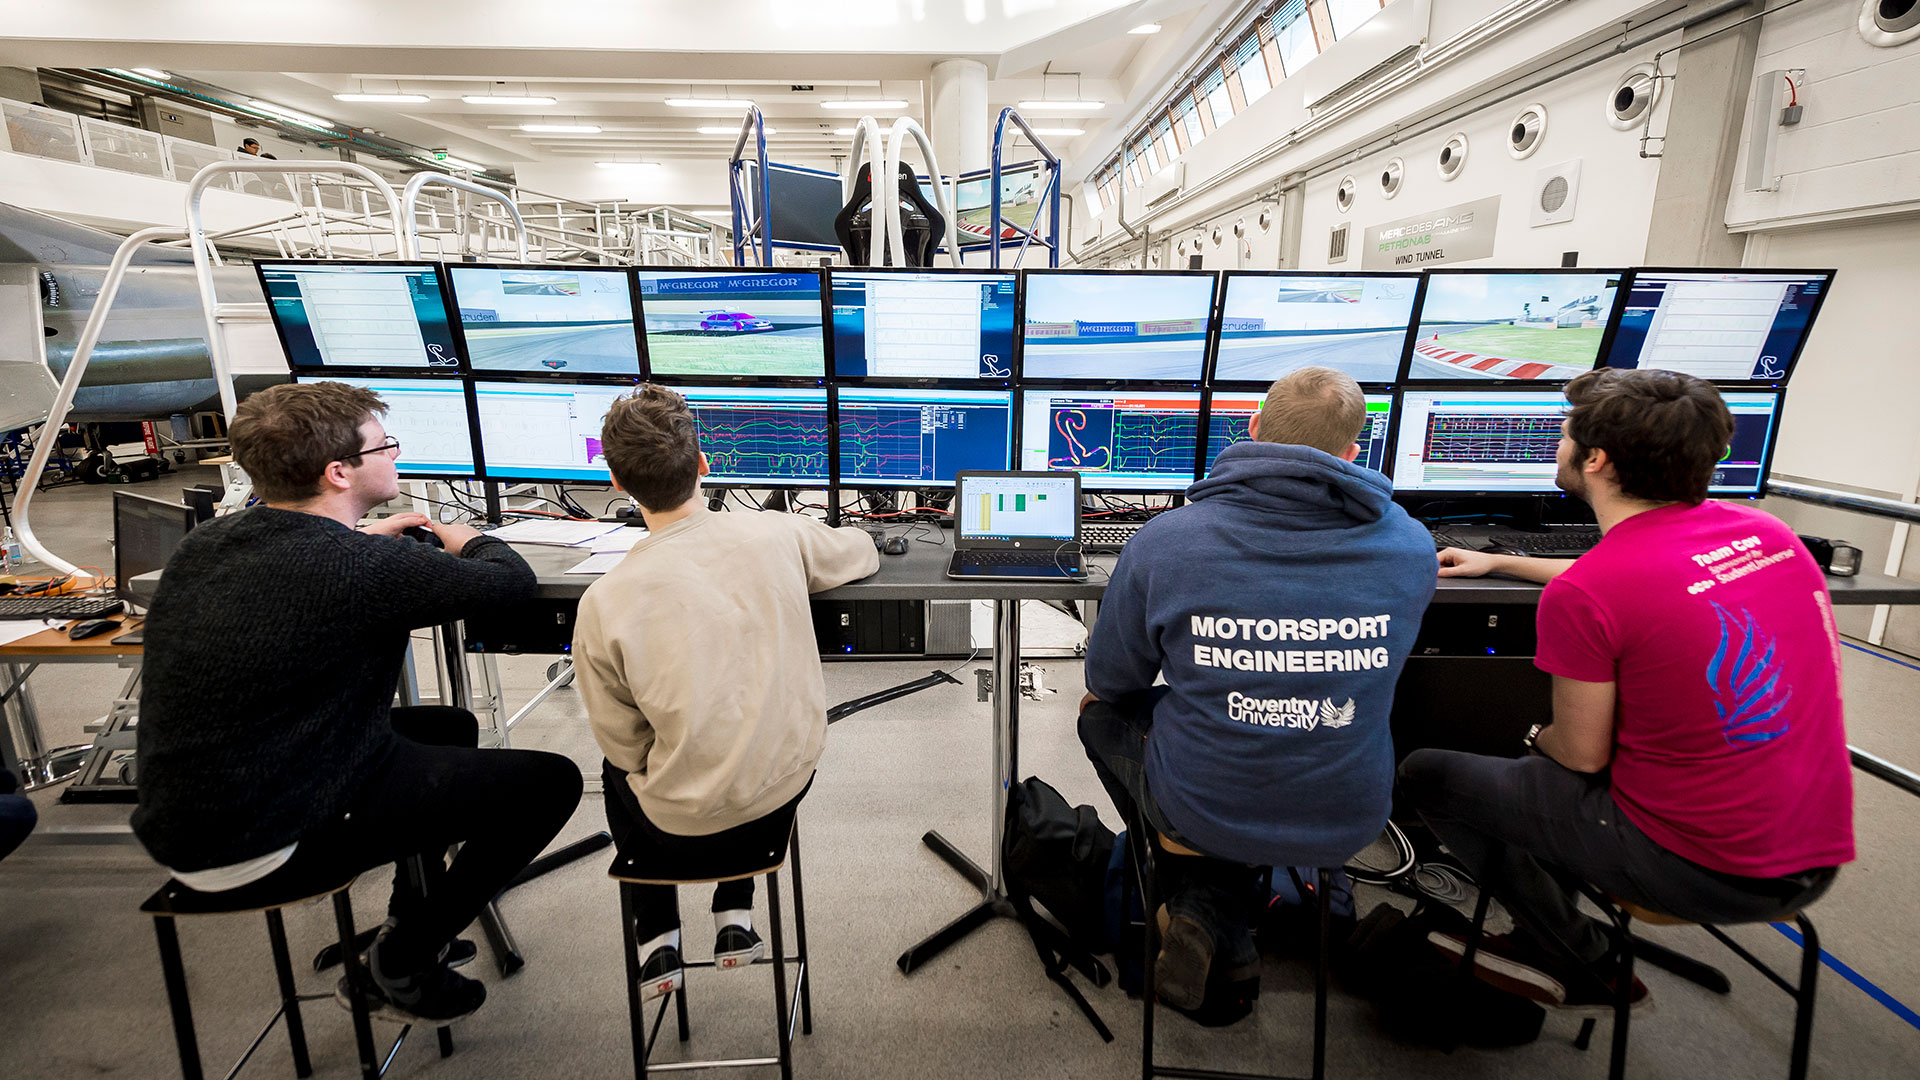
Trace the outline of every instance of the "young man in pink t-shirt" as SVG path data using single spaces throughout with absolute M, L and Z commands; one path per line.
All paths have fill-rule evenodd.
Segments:
M 1454 855 L 1493 887 L 1515 918 L 1515 935 L 1488 939 L 1476 964 L 1482 978 L 1553 1006 L 1603 1005 L 1610 997 L 1589 968 L 1609 950 L 1601 926 L 1578 911 L 1568 883 L 1574 878 L 1653 910 L 1703 924 L 1771 920 L 1800 909 L 1827 891 L 1840 865 L 1854 858 L 1850 764 L 1843 727 L 1837 639 L 1822 571 L 1791 531 L 1772 516 L 1744 505 L 1705 501 L 1709 482 L 1730 441 L 1733 420 L 1716 390 L 1703 380 L 1667 371 L 1602 369 L 1573 380 L 1558 455 L 1558 486 L 1592 504 L 1603 538 L 1596 548 L 1573 562 L 1442 550 L 1442 577 L 1502 573 L 1542 583 L 1536 665 L 1553 676 L 1553 724 L 1533 729 L 1511 759 L 1427 749 L 1410 753 L 1400 768 L 1400 790 Z

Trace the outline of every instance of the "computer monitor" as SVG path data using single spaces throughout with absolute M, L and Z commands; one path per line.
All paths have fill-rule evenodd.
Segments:
M 1203 376 L 1217 274 L 1198 272 L 1077 271 L 1028 271 L 1023 274 L 1022 374 L 1025 379 L 1197 383 Z
M 616 375 L 637 379 L 642 373 L 628 270 L 618 267 L 566 268 L 448 264 L 447 269 L 470 368 L 474 372 L 592 374 Z
M 910 269 L 856 269 L 831 272 L 833 371 L 838 378 L 954 380 L 1008 380 L 1013 374 L 1017 276 L 1011 271 L 945 271 Z
M 1212 382 L 1270 382 L 1307 365 L 1340 370 L 1361 383 L 1389 384 L 1397 379 L 1420 282 L 1419 273 L 1340 274 L 1228 272 L 1224 275 L 1221 328 L 1212 376 Z
M 1076 471 L 1081 473 L 1083 489 L 1091 491 L 1179 491 L 1194 483 L 1198 446 L 1201 396 L 1196 392 L 1155 390 L 1052 389 L 1024 391 L 1022 405 L 1020 467 L 1027 471 Z
M 601 427 L 607 411 L 617 398 L 632 391 L 631 387 L 529 381 L 525 382 L 473 380 L 481 452 L 487 479 L 530 482 L 606 482 L 609 476 L 601 448 Z
M 644 328 L 648 371 L 653 378 L 698 377 L 734 378 L 793 377 L 824 379 L 826 371 L 820 271 L 808 270 L 642 269 L 635 273 Z
M 715 486 L 754 487 L 825 487 L 829 481 L 828 395 L 824 389 L 763 387 L 680 387 L 693 412 L 701 447 L 708 457 L 711 473 L 702 483 Z
M 1221 452 L 1228 446 L 1249 438 L 1249 421 L 1261 408 L 1265 396 L 1215 391 L 1210 401 L 1207 449 L 1202 476 L 1210 475 Z M 1393 400 L 1391 394 L 1367 394 L 1366 399 L 1366 419 L 1357 440 L 1361 450 L 1354 463 L 1363 467 L 1385 472 L 1387 461 Z
M 1466 387 L 1456 390 L 1403 390 L 1396 424 L 1392 466 L 1393 487 L 1396 492 L 1443 494 L 1535 494 L 1555 492 L 1556 454 L 1567 403 L 1561 390 L 1528 390 L 1497 387 Z
M 1408 381 L 1438 380 L 1509 381 L 1567 380 L 1595 367 L 1606 339 L 1623 272 L 1611 270 L 1507 270 L 1458 272 L 1430 270 L 1404 375 Z
M 434 478 L 471 478 L 479 475 L 474 454 L 474 442 L 465 388 L 459 379 L 395 378 L 309 374 L 296 377 L 296 382 L 336 381 L 374 391 L 389 409 L 381 421 L 387 432 L 401 443 L 395 469 L 403 477 Z
M 956 472 L 964 470 L 1006 470 L 1010 468 L 1013 401 L 1012 391 L 933 390 L 843 387 L 839 391 L 839 487 L 922 487 L 951 485 Z
M 114 575 L 116 597 L 129 603 L 143 603 L 131 590 L 134 577 L 163 569 L 175 549 L 197 522 L 197 514 L 192 507 L 132 493 L 115 491 L 113 495 Z
M 1779 417 L 1783 394 L 1776 391 L 1723 391 L 1722 396 L 1733 416 L 1735 427 L 1728 453 L 1716 468 L 1709 485 L 1709 494 L 1716 496 L 1735 497 L 1742 496 L 1757 497 L 1765 494 L 1765 484 L 1778 435 Z
M 384 262 L 323 262 L 262 260 L 255 265 L 272 320 L 293 371 L 324 369 L 458 370 L 460 361 L 437 265 L 430 263 Z
M 1606 359 L 1606 367 L 1673 370 L 1713 381 L 1786 383 L 1833 281 L 1834 271 L 1672 269 L 1639 269 L 1632 272 L 1618 329 Z

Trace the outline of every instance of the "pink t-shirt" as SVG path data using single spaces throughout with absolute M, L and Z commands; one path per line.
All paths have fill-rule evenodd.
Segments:
M 1546 587 L 1539 605 L 1537 667 L 1580 682 L 1617 682 L 1616 747 L 1611 769 L 1612 794 L 1626 817 L 1659 845 L 1709 869 L 1749 877 L 1776 877 L 1853 860 L 1851 765 L 1844 735 L 1837 638 L 1823 573 L 1791 531 L 1774 517 L 1748 506 L 1711 502 L 1695 507 L 1672 505 L 1636 515 L 1609 530 L 1602 542 Z

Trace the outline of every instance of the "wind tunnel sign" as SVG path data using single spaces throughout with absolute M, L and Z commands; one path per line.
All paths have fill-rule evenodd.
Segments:
M 1362 262 L 1363 270 L 1413 270 L 1441 264 L 1492 257 L 1500 199 L 1499 195 L 1367 228 Z

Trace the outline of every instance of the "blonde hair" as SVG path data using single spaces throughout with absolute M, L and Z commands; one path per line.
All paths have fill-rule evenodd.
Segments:
M 1341 372 L 1322 367 L 1307 367 L 1293 371 L 1271 384 L 1259 414 L 1258 441 L 1308 446 L 1339 457 L 1355 443 L 1366 421 L 1366 399 L 1355 379 Z

